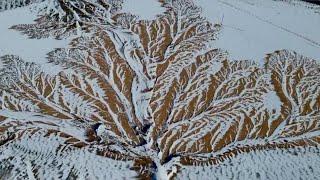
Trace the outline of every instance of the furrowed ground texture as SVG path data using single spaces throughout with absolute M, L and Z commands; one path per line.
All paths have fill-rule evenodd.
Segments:
M 288 152 L 299 152 L 308 149 L 315 158 L 319 157 L 316 152 L 320 142 L 320 66 L 317 61 L 289 50 L 279 50 L 265 55 L 263 64 L 248 60 L 231 60 L 228 56 L 228 52 L 211 46 L 219 36 L 223 24 L 213 24 L 204 18 L 200 7 L 196 6 L 192 0 L 158 0 L 166 11 L 152 20 L 142 20 L 136 15 L 121 11 L 123 0 L 5 0 L 0 3 L 0 12 L 28 5 L 34 7 L 38 13 L 38 17 L 33 24 L 19 24 L 10 28 L 21 32 L 29 38 L 38 39 L 51 37 L 57 39 L 73 38 L 68 47 L 53 49 L 47 56 L 48 65 L 60 66 L 61 72 L 54 74 L 47 73 L 39 64 L 27 61 L 13 54 L 1 56 L 0 86 L 0 176 L 6 179 L 43 178 L 75 179 L 80 178 L 106 179 L 137 178 L 147 179 L 186 178 L 198 178 L 195 172 L 206 180 L 212 172 L 225 172 L 223 166 L 232 169 L 228 163 L 236 163 L 248 161 L 248 166 L 258 163 L 269 163 L 276 158 L 290 159 Z M 272 177 L 272 174 L 253 171 L 256 178 Z M 307 152 L 305 157 L 293 158 L 287 165 L 310 158 Z M 230 177 L 253 177 L 253 175 L 243 176 L 236 174 Z M 304 178 L 314 171 L 308 169 Z M 227 172 L 223 177 L 230 178 Z

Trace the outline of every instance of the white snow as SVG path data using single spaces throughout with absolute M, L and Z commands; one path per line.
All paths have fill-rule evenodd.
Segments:
M 199 179 L 203 180 L 226 179 L 235 179 L 239 180 L 254 179 L 320 179 L 320 164 L 319 157 L 320 159 L 319 149 L 315 148 L 307 148 L 305 149 L 281 150 L 260 151 L 241 154 L 218 165 L 201 167 L 183 167 L 182 172 L 178 175 L 178 179 Z
M 311 9 L 309 9 L 304 6 L 295 6 L 286 2 L 282 2 L 269 0 L 195 0 L 200 7 L 202 7 L 204 15 L 210 21 L 214 23 L 222 23 L 223 28 L 216 41 L 211 44 L 215 47 L 222 48 L 228 51 L 232 59 L 250 59 L 259 61 L 264 57 L 266 53 L 270 53 L 276 50 L 285 49 L 293 50 L 305 56 L 320 60 L 320 37 L 319 33 L 320 25 L 320 14 Z
M 37 168 L 37 176 L 41 179 L 65 179 L 72 174 L 76 175 L 81 179 L 120 179 L 133 178 L 137 175 L 135 171 L 128 169 L 132 166 L 132 162 L 128 161 L 119 161 L 99 156 L 87 149 L 75 149 L 77 148 L 64 149 L 61 145 L 63 146 L 63 140 L 55 136 L 44 138 L 42 134 L 34 134 L 31 139 L 27 136 L 23 136 L 21 140 L 0 147 L 0 176 L 4 176 L 2 170 L 11 169 L 7 167 L 12 165 L 12 169 L 9 176 L 13 179 L 31 179 L 35 174 L 31 171 Z M 6 162 L 9 157 L 14 158 L 10 162 Z
M 282 104 L 278 96 L 275 91 L 272 91 L 268 92 L 268 93 L 264 95 L 263 99 L 263 103 L 268 110 L 270 111 L 274 110 L 279 111 L 281 110 L 281 106 Z
M 164 12 L 164 8 L 162 8 L 159 2 L 155 0 L 127 0 L 124 2 L 123 9 L 124 12 L 128 12 L 132 14 L 137 15 L 142 19 L 150 20 L 151 19 L 155 19 L 156 15 L 160 14 Z
M 107 130 L 107 127 L 104 125 L 100 125 L 97 130 L 97 135 L 100 136 L 104 134 Z
M 194 0 L 203 8 L 204 14 L 212 23 L 222 23 L 223 27 L 217 41 L 213 41 L 211 45 L 217 48 L 222 48 L 228 51 L 232 59 L 249 59 L 260 61 L 268 53 L 281 49 L 291 49 L 303 55 L 320 60 L 320 15 L 311 10 L 304 7 L 270 0 Z M 117 161 L 99 156 L 85 148 L 81 149 L 73 149 L 63 152 L 55 150 L 65 142 L 58 137 L 45 138 L 41 135 L 36 135 L 29 139 L 26 135 L 19 141 L 0 147 L 0 171 L 5 160 L 12 156 L 15 173 L 19 171 L 25 171 L 30 180 L 34 176 L 32 169 L 35 165 L 39 167 L 39 177 L 56 179 L 60 174 L 65 178 L 72 171 L 81 177 L 108 179 L 132 178 L 137 174 L 130 169 L 132 162 Z M 182 172 L 177 177 L 183 179 L 296 179 L 300 178 L 319 179 L 320 169 L 319 150 L 315 148 L 306 148 L 306 149 L 258 151 L 239 155 L 216 166 L 204 167 L 182 167 Z M 54 66 L 46 64 L 46 54 L 55 48 L 68 46 L 69 40 L 56 40 L 51 38 L 43 39 L 30 39 L 16 31 L 7 28 L 17 24 L 31 24 L 36 17 L 36 13 L 29 10 L 30 6 L 0 13 L 0 56 L 8 54 L 18 55 L 25 60 L 37 62 L 49 71 L 55 71 Z M 137 63 L 135 59 L 129 57 L 130 44 L 125 44 L 130 38 L 125 36 L 123 32 L 117 32 L 116 48 L 124 57 L 137 76 L 132 85 L 132 97 L 139 120 L 144 118 L 151 94 L 140 92 L 154 85 L 144 77 L 142 65 Z M 84 129 L 76 126 L 70 122 L 26 112 L 13 112 L 1 109 L 0 115 L 5 115 L 21 122 L 31 122 L 40 121 L 57 124 L 56 129 L 67 133 L 81 140 L 85 141 Z M 125 0 L 123 11 L 138 15 L 142 19 L 153 19 L 164 11 L 157 0 Z M 162 165 L 158 162 L 163 153 L 159 151 L 158 158 L 150 152 L 141 151 L 147 155 L 151 155 L 158 168 L 155 175 L 159 180 L 168 178 L 167 171 L 171 164 Z M 274 91 L 264 96 L 263 103 L 270 110 L 281 110 L 281 102 Z M 68 102 L 72 99 L 81 100 L 69 105 L 76 109 L 92 113 L 88 106 L 77 106 L 83 100 L 76 96 L 72 96 L 67 92 L 63 92 Z M 127 115 L 131 112 L 130 105 L 120 89 L 115 86 L 115 90 L 121 100 L 125 102 Z M 221 66 L 221 62 L 212 62 L 212 68 L 208 70 L 208 75 L 217 73 Z M 108 128 L 101 124 L 97 130 L 97 136 L 107 135 Z M 214 126 L 210 124 L 203 128 L 202 133 L 211 130 Z M 92 87 L 99 92 L 97 82 L 92 81 Z M 112 75 L 108 80 L 108 84 L 116 84 Z M 112 111 L 109 111 L 113 119 L 118 119 L 118 115 Z M 54 128 L 45 124 L 39 126 L 44 129 Z M 123 127 L 120 122 L 115 121 L 118 127 Z M 129 137 L 124 129 L 119 130 Z M 97 92 L 98 98 L 102 97 L 102 90 L 100 96 Z M 10 121 L 10 119 L 5 119 L 3 123 Z M 50 166 L 55 162 L 57 166 Z M 243 144 L 248 143 L 242 140 Z
M 44 124 L 43 125 L 37 124 L 40 127 L 44 129 L 53 129 L 65 132 L 80 140 L 81 140 L 85 141 L 86 137 L 85 136 L 85 131 L 83 128 L 75 126 L 74 122 L 62 120 L 47 116 L 44 116 L 40 114 L 29 112 L 23 111 L 25 112 L 18 112 L 7 110 L 0 110 L 0 115 L 7 117 L 11 117 L 0 123 L 5 124 L 11 122 L 14 118 L 14 120 L 18 120 L 20 122 L 31 122 L 38 121 L 45 122 L 49 124 L 55 124 L 59 126 L 59 127 L 48 126 Z
M 9 10 L 0 13 L 0 56 L 6 55 L 8 54 L 20 56 L 23 60 L 29 61 L 36 62 L 42 65 L 45 65 L 47 61 L 46 57 L 48 53 L 56 48 L 66 47 L 69 43 L 69 39 L 61 40 L 57 40 L 52 38 L 40 39 L 30 39 L 25 35 L 15 30 L 8 29 L 14 25 L 23 24 L 34 24 L 34 21 L 37 17 L 37 12 L 31 9 L 33 5 L 25 7 Z M 56 67 L 51 65 L 50 68 L 46 68 L 47 71 L 52 72 L 57 71 Z

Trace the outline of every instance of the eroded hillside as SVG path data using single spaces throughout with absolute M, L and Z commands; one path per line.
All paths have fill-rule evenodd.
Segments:
M 12 178 L 35 178 L 52 177 L 65 179 L 70 178 L 99 178 L 108 177 L 108 173 L 117 178 L 125 177 L 154 178 L 172 178 L 179 177 L 180 170 L 189 166 L 215 166 L 240 154 L 278 149 L 289 149 L 311 147 L 318 147 L 320 140 L 320 66 L 317 61 L 289 50 L 279 50 L 266 55 L 262 64 L 249 60 L 230 60 L 227 51 L 210 45 L 218 36 L 223 25 L 209 23 L 202 15 L 201 8 L 195 5 L 192 0 L 159 0 L 166 11 L 153 20 L 142 20 L 133 14 L 121 12 L 123 0 L 72 0 L 18 1 L 4 0 L 1 10 L 5 10 L 31 4 L 39 4 L 37 8 L 39 16 L 33 24 L 19 24 L 12 27 L 30 38 L 43 38 L 52 37 L 58 39 L 73 37 L 69 47 L 54 49 L 48 54 L 47 61 L 53 66 L 59 66 L 63 70 L 55 74 L 49 74 L 37 64 L 29 62 L 11 53 L 1 57 L 0 84 L 0 160 L 0 176 Z M 128 174 L 116 173 L 124 169 L 128 170 Z M 108 171 L 103 173 L 104 166 Z M 54 163 L 52 171 L 50 163 Z M 107 168 L 114 165 L 115 169 Z

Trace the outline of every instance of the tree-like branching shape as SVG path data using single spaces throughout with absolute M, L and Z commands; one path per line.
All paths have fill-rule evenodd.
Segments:
M 55 24 L 73 23 L 78 21 L 80 27 L 90 21 L 90 34 L 73 39 L 69 48 L 56 49 L 48 54 L 48 62 L 65 69 L 55 75 L 46 74 L 37 64 L 25 62 L 16 56 L 8 55 L 0 58 L 4 67 L 0 72 L 0 101 L 1 105 L 0 120 L 1 147 L 4 148 L 27 137 L 40 136 L 45 138 L 60 137 L 60 145 L 55 152 L 59 154 L 74 148 L 86 149 L 99 155 L 113 159 L 133 162 L 131 169 L 136 171 L 141 178 L 150 178 L 159 171 L 164 171 L 169 177 L 174 177 L 181 167 L 188 165 L 213 165 L 232 157 L 242 152 L 275 148 L 288 148 L 302 146 L 318 146 L 320 139 L 320 82 L 320 66 L 313 60 L 287 50 L 280 50 L 267 55 L 262 65 L 248 60 L 230 60 L 226 51 L 209 47 L 208 43 L 216 39 L 222 25 L 208 23 L 201 15 L 201 9 L 193 4 L 192 0 L 166 0 L 160 1 L 166 9 L 165 13 L 150 21 L 141 20 L 133 15 L 112 10 L 108 24 L 104 24 L 104 11 L 109 12 L 107 4 L 102 8 L 103 3 L 117 4 L 116 1 L 103 1 L 91 2 L 84 0 L 58 1 L 65 14 L 61 17 L 54 14 L 52 10 L 42 18 Z M 40 34 L 33 27 L 42 26 L 42 22 L 38 21 L 32 27 L 24 25 L 14 27 L 34 37 Z M 55 36 L 56 27 L 49 28 L 43 26 L 50 36 Z M 67 172 L 77 176 L 90 176 L 77 173 L 71 169 Z M 9 157 L 4 163 L 11 162 Z M 100 7 L 103 12 L 97 12 Z
M 57 39 L 62 39 L 74 35 L 78 34 L 82 31 L 88 33 L 92 31 L 93 26 L 110 25 L 111 17 L 121 9 L 123 1 L 121 0 L 45 0 L 40 0 L 45 2 L 39 7 L 35 9 L 39 11 L 40 17 L 35 20 L 35 24 L 22 24 L 11 27 L 13 29 L 18 30 L 27 35 L 31 38 L 46 38 L 51 36 Z

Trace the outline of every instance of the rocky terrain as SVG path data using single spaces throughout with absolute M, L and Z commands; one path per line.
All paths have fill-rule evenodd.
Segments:
M 46 56 L 46 64 L 21 57 L 13 53 L 1 55 L 0 72 L 0 178 L 5 179 L 116 179 L 129 178 L 152 179 L 208 179 L 215 178 L 257 179 L 301 177 L 302 179 L 319 178 L 320 108 L 320 65 L 318 60 L 292 50 L 280 49 L 265 54 L 260 61 L 230 58 L 228 50 L 215 45 L 225 27 L 223 22 L 211 22 L 204 15 L 200 3 L 190 0 L 158 0 L 164 12 L 149 20 L 142 19 L 137 15 L 123 10 L 124 0 L 3 0 L 0 4 L 0 15 L 5 12 L 25 8 L 37 15 L 34 21 L 28 24 L 16 24 L 10 27 L 10 31 L 20 32 L 19 36 L 34 40 L 51 39 L 68 42 L 66 46 L 53 48 Z M 279 29 L 294 35 L 319 50 L 320 45 L 318 41 L 279 26 Z M 320 20 L 317 7 L 302 5 L 314 14 Z M 241 174 L 241 166 L 252 169 L 249 174 Z M 295 166 L 300 166 L 299 172 L 295 171 Z M 279 166 L 271 165 L 280 160 Z M 55 72 L 48 72 L 53 67 Z

